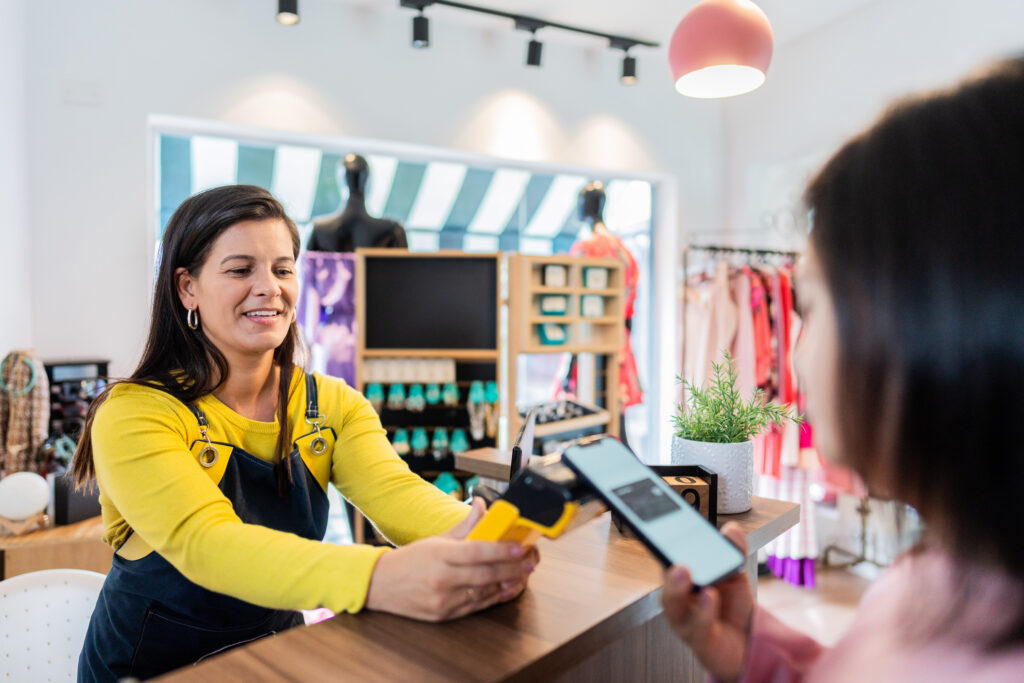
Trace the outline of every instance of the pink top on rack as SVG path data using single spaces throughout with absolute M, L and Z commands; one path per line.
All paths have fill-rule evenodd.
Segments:
M 935 551 L 917 555 L 906 555 L 886 571 L 863 597 L 855 619 L 846 635 L 832 648 L 826 648 L 812 638 L 786 626 L 762 608 L 756 608 L 746 669 L 740 680 L 749 683 L 768 681 L 779 683 L 794 681 L 840 683 L 869 681 L 873 683 L 904 681 L 958 681 L 1007 682 L 1024 680 L 1024 645 L 1018 644 L 1002 651 L 984 652 L 986 640 L 1006 626 L 1024 600 L 1024 586 L 993 570 L 973 570 L 970 581 L 979 588 L 962 606 L 953 601 L 960 584 L 955 581 L 949 556 Z M 944 629 L 930 635 L 924 626 L 936 622 Z

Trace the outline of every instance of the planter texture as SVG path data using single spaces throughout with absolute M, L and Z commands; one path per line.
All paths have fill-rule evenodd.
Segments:
M 718 500 L 717 513 L 722 514 L 735 514 L 749 511 L 752 506 L 753 482 L 753 442 L 749 440 L 741 443 L 714 443 L 694 441 L 673 436 L 671 456 L 671 464 L 676 465 L 699 465 L 718 474 Z

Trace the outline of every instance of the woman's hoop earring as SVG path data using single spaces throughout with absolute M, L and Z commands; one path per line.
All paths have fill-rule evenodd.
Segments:
M 197 310 L 194 307 L 187 310 L 186 318 L 186 322 L 189 328 L 193 330 L 198 329 L 199 325 L 199 318 Z

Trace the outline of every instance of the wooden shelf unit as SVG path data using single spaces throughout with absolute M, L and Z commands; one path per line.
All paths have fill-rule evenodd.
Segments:
M 357 249 L 356 288 L 357 341 L 355 364 L 356 389 L 365 390 L 365 361 L 369 359 L 452 359 L 456 364 L 456 380 L 462 394 L 460 404 L 464 406 L 470 380 L 459 378 L 459 370 L 483 370 L 487 380 L 492 379 L 500 386 L 502 379 L 501 362 L 501 308 L 502 304 L 500 284 L 502 266 L 500 253 L 481 254 L 450 251 L 423 253 L 392 249 Z M 381 321 L 386 324 L 399 326 L 402 348 L 367 346 L 368 319 L 380 313 L 368 302 L 367 281 L 368 267 L 373 268 L 375 260 L 408 259 L 409 269 L 420 268 L 429 272 L 431 263 L 443 264 L 445 260 L 475 260 L 492 266 L 495 281 L 484 283 L 494 289 L 493 310 L 467 312 L 467 316 L 474 314 L 494 321 L 493 343 L 484 348 L 423 348 L 415 346 L 415 341 L 434 331 L 419 325 L 408 325 L 405 320 Z M 450 414 L 453 410 L 440 410 L 440 406 L 436 408 L 430 407 L 408 424 L 403 423 L 383 424 L 390 433 L 399 426 L 415 426 L 429 415 Z M 385 293 L 375 292 L 374 297 L 387 296 L 404 297 L 407 290 L 389 286 Z M 460 282 L 460 289 L 474 296 L 479 294 L 480 288 L 465 287 L 466 283 Z M 484 439 L 490 443 L 471 442 L 473 447 L 497 445 L 494 439 Z M 431 425 L 450 429 L 465 425 L 448 423 Z M 443 299 L 443 306 L 458 307 L 460 302 Z M 432 283 L 427 279 L 420 284 L 420 289 L 429 288 Z M 384 408 L 382 417 L 398 412 Z M 499 414 L 503 414 L 504 408 L 498 403 Z M 370 319 L 375 325 L 382 322 Z
M 616 378 L 620 352 L 624 342 L 624 267 L 616 260 L 568 256 L 536 256 L 513 254 L 509 256 L 509 350 L 508 393 L 510 397 L 507 415 L 510 436 L 518 432 L 521 422 L 515 402 L 518 358 L 523 354 L 585 353 L 603 357 L 607 368 L 617 369 L 612 376 Z M 618 381 L 605 381 L 603 395 L 605 407 L 599 414 L 538 426 L 535 433 L 539 436 L 575 430 L 584 427 L 606 425 L 606 432 L 617 436 L 619 431 L 620 402 Z M 546 315 L 541 312 L 541 299 L 546 296 L 564 296 L 568 299 L 566 315 Z M 564 344 L 544 344 L 539 329 L 546 323 L 557 324 L 565 329 L 568 338 Z M 606 288 L 588 288 L 584 286 L 584 268 L 607 268 L 608 282 Z M 549 286 L 544 283 L 544 268 L 549 265 L 565 266 L 567 273 L 566 286 Z M 601 296 L 604 300 L 604 313 L 598 317 L 582 316 L 582 297 L 586 295 Z M 602 370 L 597 370 L 595 379 L 602 377 Z

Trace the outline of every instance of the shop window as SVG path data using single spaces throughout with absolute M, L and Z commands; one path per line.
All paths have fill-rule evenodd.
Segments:
M 597 178 L 607 185 L 605 219 L 610 230 L 620 236 L 639 264 L 641 276 L 633 325 L 632 341 L 642 383 L 651 392 L 651 345 L 653 211 L 654 187 L 645 180 L 618 177 L 605 171 L 590 175 L 553 171 L 544 167 L 502 166 L 499 159 L 490 167 L 450 160 L 408 159 L 395 154 L 374 152 L 364 153 L 371 170 L 366 196 L 367 211 L 372 214 L 401 222 L 405 227 L 410 248 L 415 251 L 459 250 L 471 252 L 516 251 L 537 255 L 566 253 L 589 229 L 576 218 L 577 194 L 586 183 Z M 303 245 L 308 240 L 314 217 L 335 212 L 345 203 L 336 170 L 344 151 L 311 146 L 254 142 L 221 136 L 160 134 L 157 140 L 157 241 L 176 207 L 191 194 L 217 185 L 243 183 L 266 187 L 280 199 L 299 227 Z M 637 453 L 646 453 L 649 430 L 658 428 L 646 403 L 626 410 L 627 434 Z M 530 398 L 543 398 L 554 384 L 538 379 L 558 366 L 557 359 L 538 360 L 530 378 Z

